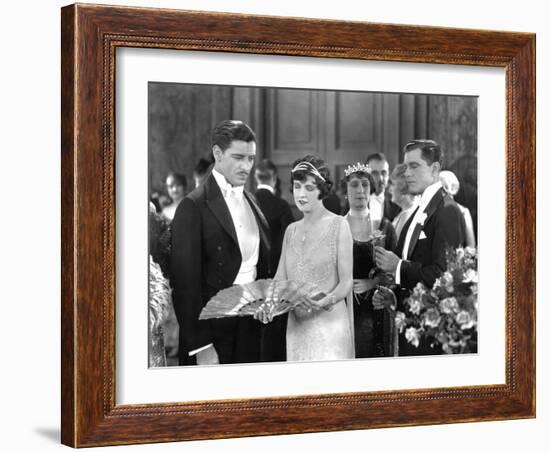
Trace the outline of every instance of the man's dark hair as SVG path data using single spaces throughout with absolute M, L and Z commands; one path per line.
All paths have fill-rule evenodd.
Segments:
M 383 153 L 377 152 L 376 153 L 370 154 L 367 158 L 365 163 L 368 164 L 372 161 L 375 160 L 381 161 L 383 162 L 387 162 L 386 156 Z
M 419 139 L 408 142 L 403 148 L 403 152 L 406 153 L 420 148 L 422 158 L 430 165 L 436 162 L 442 166 L 443 162 L 443 153 L 439 145 L 436 141 L 432 140 L 424 139 Z
M 208 172 L 212 164 L 214 163 L 212 158 L 207 158 L 201 157 L 195 166 L 193 172 L 198 176 L 202 176 Z
M 258 181 L 263 184 L 266 184 L 277 178 L 277 167 L 272 161 L 268 159 L 263 159 L 256 167 L 256 172 L 255 174 Z
M 256 142 L 256 136 L 252 129 L 245 123 L 239 120 L 224 120 L 217 125 L 213 130 L 212 135 L 212 147 L 215 145 L 219 146 L 222 151 L 224 151 L 231 146 L 232 141 Z
M 185 189 L 187 186 L 187 180 L 184 174 L 173 172 L 171 172 L 167 175 L 167 180 L 168 178 L 168 177 L 172 177 L 178 185 L 183 186 Z

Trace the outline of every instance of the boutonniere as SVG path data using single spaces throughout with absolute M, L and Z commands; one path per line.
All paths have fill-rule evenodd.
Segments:
M 418 224 L 419 224 L 423 227 L 425 222 L 427 218 L 427 214 L 424 212 L 418 217 Z

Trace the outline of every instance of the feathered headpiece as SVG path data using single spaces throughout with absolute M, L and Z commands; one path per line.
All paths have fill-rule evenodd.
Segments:
M 301 171 L 312 174 L 316 176 L 324 182 L 326 182 L 325 178 L 321 175 L 317 168 L 312 164 L 306 161 L 297 164 L 291 171 L 291 173 L 294 173 L 298 171 Z

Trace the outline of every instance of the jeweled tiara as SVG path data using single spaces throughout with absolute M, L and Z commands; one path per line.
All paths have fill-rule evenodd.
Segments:
M 370 173 L 370 166 L 369 168 L 368 164 L 365 164 L 358 162 L 357 163 L 353 165 L 349 165 L 344 171 L 345 177 L 347 177 L 352 174 L 358 172 Z

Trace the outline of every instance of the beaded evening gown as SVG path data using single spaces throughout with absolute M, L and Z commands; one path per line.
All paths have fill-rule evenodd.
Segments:
M 303 361 L 349 359 L 354 358 L 352 322 L 347 300 L 343 300 L 334 305 L 332 311 L 320 310 L 307 313 L 300 311 L 293 311 L 289 313 L 286 336 L 287 344 L 287 361 Z M 338 252 L 337 247 L 339 230 L 345 220 L 341 217 L 336 215 L 323 221 L 319 226 L 314 236 L 307 239 L 298 236 L 296 232 L 298 223 L 294 223 L 289 226 L 286 236 L 286 252 L 283 257 L 286 273 L 289 279 L 310 282 L 316 285 L 319 291 L 326 293 L 330 292 L 338 283 L 337 260 Z

